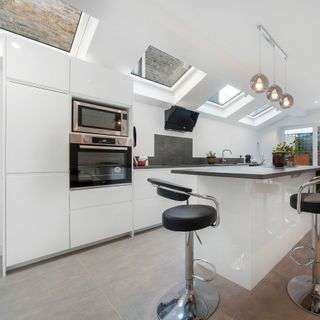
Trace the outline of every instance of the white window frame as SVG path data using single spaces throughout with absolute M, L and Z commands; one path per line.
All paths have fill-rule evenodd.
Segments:
M 318 128 L 320 128 L 320 124 L 311 123 L 307 123 L 305 124 L 293 125 L 289 125 L 282 127 L 278 128 L 278 139 L 279 143 L 283 143 L 284 141 L 284 134 L 285 130 L 296 129 L 308 128 L 309 127 L 313 129 L 313 144 L 312 159 L 313 157 L 312 165 L 317 167 L 318 163 Z

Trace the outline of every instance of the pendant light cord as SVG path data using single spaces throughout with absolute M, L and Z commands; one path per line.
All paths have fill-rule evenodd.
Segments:
M 287 93 L 287 58 L 285 58 L 284 60 L 285 64 L 284 62 L 285 71 L 284 84 L 285 89 L 285 93 Z
M 273 81 L 274 79 L 273 83 L 275 84 L 275 79 L 276 75 L 275 72 L 276 74 L 275 67 L 275 45 L 273 45 L 273 65 L 274 77 Z
M 259 38 L 259 50 L 258 48 L 259 52 L 259 73 L 261 73 L 261 59 L 262 61 L 261 56 L 261 28 L 259 28 L 259 34 L 258 32 Z

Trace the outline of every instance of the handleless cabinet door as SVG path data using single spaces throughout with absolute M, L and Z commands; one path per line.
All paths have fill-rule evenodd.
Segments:
M 71 61 L 70 90 L 73 95 L 87 96 L 99 101 L 104 101 L 116 104 L 124 104 L 128 106 L 132 105 L 133 99 L 133 81 L 132 77 L 104 68 L 73 58 Z
M 19 84 L 8 82 L 7 87 L 7 152 L 6 157 L 7 173 L 24 172 L 67 172 L 69 167 L 68 159 L 69 145 L 69 121 L 70 103 L 69 95 Z
M 69 177 L 67 173 L 40 174 L 12 174 L 7 176 L 7 197 L 6 230 L 7 266 L 11 266 L 65 250 L 69 248 Z
M 32 43 L 29 41 L 8 37 L 7 48 L 7 77 L 19 81 L 56 89 L 64 91 L 69 91 L 70 58 L 66 55 L 50 48 L 37 44 Z

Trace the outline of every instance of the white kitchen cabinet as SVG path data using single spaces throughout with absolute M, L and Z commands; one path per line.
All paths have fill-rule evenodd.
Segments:
M 70 60 L 69 56 L 58 51 L 44 46 L 42 45 L 33 43 L 27 40 L 23 40 L 18 38 L 8 37 L 6 54 L 7 64 L 7 77 L 11 79 L 64 91 L 69 91 L 69 86 Z
M 69 95 L 57 92 L 46 90 L 25 85 L 7 82 L 7 146 L 6 160 L 7 172 L 11 173 L 18 172 L 42 172 L 69 171 L 69 151 L 70 103 L 70 99 Z
M 185 204 L 184 202 L 179 202 L 164 198 L 158 195 L 155 187 L 154 187 L 146 180 L 149 178 L 155 178 L 165 180 L 191 188 L 196 192 L 196 176 L 172 174 L 171 172 L 172 168 L 167 168 L 163 169 L 134 169 L 134 199 L 133 203 L 134 213 L 134 230 L 139 230 L 154 226 L 162 223 L 162 213 L 167 209 L 174 206 Z M 190 201 L 191 204 L 197 203 L 197 199 L 192 197 L 191 196 Z
M 72 190 L 70 193 L 70 209 L 73 210 L 91 207 L 96 206 L 101 206 L 106 205 L 123 202 L 127 202 L 132 200 L 132 185 L 125 185 L 123 186 L 115 186 L 101 187 L 89 189 Z
M 70 225 L 71 247 L 75 247 L 90 244 L 90 243 L 131 232 L 133 227 L 132 208 L 132 201 L 128 202 L 124 202 L 111 205 L 99 206 L 71 211 L 70 221 Z
M 96 101 L 113 103 L 117 105 L 131 106 L 133 102 L 133 81 L 132 77 L 92 64 L 73 58 L 71 61 L 71 71 L 70 90 L 73 96 L 81 97 L 86 96 Z
M 153 185 L 146 180 L 149 178 L 155 178 L 163 180 L 172 181 L 172 177 L 170 171 L 172 170 L 168 169 L 135 169 L 134 172 L 134 199 L 142 199 L 153 198 L 157 197 L 156 188 L 152 186 Z
M 6 222 L 6 244 L 7 266 L 11 266 L 65 250 L 69 248 L 69 178 L 68 174 L 62 173 L 50 173 L 46 174 L 13 174 L 7 175 L 6 188 L 7 203 Z
M 173 207 L 177 205 L 175 201 L 163 198 L 163 197 L 158 196 L 153 198 L 136 200 L 134 202 L 134 230 L 138 230 L 147 228 L 162 224 L 162 214 L 167 208 Z

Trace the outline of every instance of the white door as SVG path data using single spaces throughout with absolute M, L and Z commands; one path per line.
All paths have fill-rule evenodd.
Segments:
M 6 158 L 7 172 L 11 173 L 16 172 L 67 172 L 69 169 L 69 149 L 70 107 L 71 109 L 69 95 L 19 84 L 7 82 L 7 141 L 6 145 L 7 151 Z
M 69 248 L 69 176 L 65 173 L 56 173 L 48 174 L 43 173 L 39 174 L 11 174 L 7 175 L 7 204 L 6 217 L 7 239 L 6 248 L 7 262 L 7 266 L 10 266 L 55 253 Z
M 34 84 L 63 91 L 69 91 L 69 81 L 70 59 L 68 55 L 58 52 L 55 50 L 29 41 L 11 37 L 8 37 L 7 46 L 7 77 L 11 79 Z

